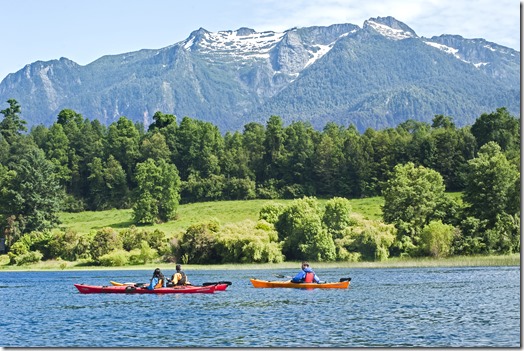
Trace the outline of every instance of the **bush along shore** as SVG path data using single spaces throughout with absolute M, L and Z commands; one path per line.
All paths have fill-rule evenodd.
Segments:
M 506 254 L 462 255 L 454 254 L 454 236 L 438 250 L 428 251 L 413 251 L 416 255 L 391 256 L 390 252 L 394 250 L 398 232 L 394 225 L 383 223 L 376 214 L 383 205 L 385 199 L 378 197 L 373 199 L 351 200 L 336 198 L 325 200 L 306 198 L 295 200 L 240 201 L 207 203 L 208 211 L 201 211 L 202 204 L 183 205 L 189 213 L 197 207 L 201 212 L 185 230 L 171 222 L 145 227 L 130 226 L 118 230 L 107 225 L 114 223 L 124 223 L 129 211 L 119 210 L 117 216 L 106 216 L 98 212 L 85 212 L 76 214 L 76 218 L 68 214 L 63 228 L 47 232 L 35 232 L 22 236 L 7 255 L 0 256 L 0 270 L 79 269 L 150 269 L 155 266 L 170 265 L 176 262 L 198 269 L 242 269 L 282 267 L 296 267 L 299 259 L 309 259 L 318 267 L 413 267 L 436 266 L 481 266 L 520 265 L 520 253 Z M 77 232 L 67 225 L 81 223 L 86 229 Z M 437 235 L 442 227 L 437 226 Z M 456 193 L 451 197 L 460 198 Z M 296 251 L 298 245 L 302 251 Z

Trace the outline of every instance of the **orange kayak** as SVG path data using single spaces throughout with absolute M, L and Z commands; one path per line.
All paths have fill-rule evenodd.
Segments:
M 329 289 L 344 289 L 348 288 L 350 283 L 350 279 L 340 282 L 313 283 L 293 283 L 290 281 L 270 281 L 255 279 L 250 279 L 252 285 L 256 288 L 303 288 L 310 289 L 314 288 Z

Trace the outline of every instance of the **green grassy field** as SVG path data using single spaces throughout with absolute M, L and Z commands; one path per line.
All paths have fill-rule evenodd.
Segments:
M 141 227 L 149 230 L 157 228 L 163 231 L 169 237 L 183 233 L 192 224 L 204 222 L 211 219 L 218 220 L 220 224 L 236 223 L 248 219 L 256 221 L 261 208 L 268 203 L 275 202 L 285 204 L 289 203 L 293 200 L 251 200 L 247 201 L 231 201 L 207 202 L 179 205 L 177 219 L 171 222 L 146 226 Z M 375 268 L 390 267 L 467 266 L 507 266 L 520 265 L 520 254 L 502 256 L 464 256 L 441 259 L 423 258 L 402 259 L 398 258 L 391 258 L 383 262 L 344 262 L 316 263 L 315 266 L 322 267 Z M 61 213 L 59 217 L 62 222 L 61 228 L 69 228 L 79 233 L 84 234 L 106 227 L 111 227 L 117 229 L 127 228 L 133 225 L 132 217 L 134 212 L 127 208 L 126 210 L 88 211 L 77 213 Z M 8 266 L 9 258 L 3 254 L 0 258 L 0 270 L 35 270 L 86 269 L 139 269 L 150 270 L 162 264 L 154 263 L 139 266 L 111 267 L 104 268 L 95 266 L 87 267 L 80 262 L 48 261 L 26 266 Z M 382 197 L 367 198 L 350 200 L 354 215 L 370 220 L 381 220 L 384 201 Z M 185 268 L 190 270 L 207 269 L 270 269 L 297 268 L 298 262 L 285 262 L 277 264 L 237 264 L 201 266 L 188 264 Z M 449 193 L 455 200 L 461 201 L 460 193 Z M 328 200 L 318 199 L 320 203 L 324 203 Z
M 235 223 L 248 219 L 258 220 L 259 212 L 263 205 L 273 202 L 285 204 L 293 200 L 246 200 L 244 201 L 228 201 L 196 203 L 180 205 L 177 212 L 177 219 L 166 223 L 144 226 L 145 229 L 159 229 L 165 232 L 168 237 L 184 232 L 191 224 L 204 222 L 211 219 L 217 219 L 220 224 Z M 133 211 L 125 208 L 124 210 L 88 211 L 77 213 L 61 213 L 59 217 L 62 223 L 60 228 L 69 228 L 79 233 L 86 233 L 106 227 L 121 229 L 133 226 L 132 217 Z M 353 212 L 360 214 L 363 218 L 373 220 L 381 220 L 382 213 L 381 208 L 383 201 L 383 197 L 375 197 L 371 198 L 357 199 L 350 200 Z M 328 201 L 318 199 L 322 203 Z
M 168 237 L 184 232 L 191 225 L 212 219 L 216 219 L 223 225 L 230 223 L 236 223 L 248 219 L 256 221 L 263 205 L 273 202 L 288 204 L 293 200 L 251 200 L 247 201 L 228 201 L 187 204 L 179 206 L 177 219 L 171 222 L 142 227 L 149 230 L 157 228 L 165 232 Z M 438 259 L 428 258 L 412 258 L 408 259 L 392 258 L 382 262 L 345 262 L 315 263 L 316 267 L 380 268 L 389 267 L 474 266 L 507 266 L 520 265 L 520 254 L 499 256 L 462 256 Z M 69 228 L 80 233 L 85 233 L 105 227 L 120 229 L 132 226 L 132 209 L 114 210 L 93 212 L 89 211 L 78 213 L 61 213 L 62 228 Z M 36 270 L 87 269 L 138 269 L 151 270 L 158 266 L 164 268 L 163 264 L 155 263 L 138 266 L 114 267 L 87 267 L 80 262 L 47 261 L 25 266 L 8 266 L 9 258 L 3 254 L 0 258 L 0 270 Z M 350 200 L 352 212 L 368 220 L 381 220 L 384 201 L 382 197 L 367 198 Z M 189 264 L 184 267 L 189 270 L 208 269 L 270 269 L 293 268 L 298 266 L 298 262 L 285 262 L 277 264 L 243 264 L 209 265 L 202 266 Z M 459 193 L 449 194 L 457 201 L 462 201 Z M 320 203 L 324 203 L 328 200 L 318 199 Z

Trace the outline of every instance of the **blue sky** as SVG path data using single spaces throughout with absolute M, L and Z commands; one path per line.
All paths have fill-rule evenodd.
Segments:
M 457 34 L 467 38 L 482 38 L 520 51 L 521 30 L 520 26 L 521 2 L 516 0 L 479 0 L 475 1 L 451 0 L 276 0 L 205 0 L 195 1 L 173 0 L 100 0 L 79 1 L 72 0 L 0 0 L 0 80 L 29 64 L 39 60 L 45 61 L 66 57 L 83 66 L 104 55 L 125 53 L 146 48 L 153 49 L 165 47 L 183 40 L 193 31 L 201 27 L 213 32 L 248 27 L 260 31 L 270 30 L 281 31 L 294 27 L 351 23 L 362 27 L 364 21 L 372 17 L 392 16 L 408 25 L 420 36 L 430 37 L 445 34 Z

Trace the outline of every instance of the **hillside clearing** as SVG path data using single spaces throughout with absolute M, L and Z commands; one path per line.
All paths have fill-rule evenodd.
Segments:
M 151 230 L 158 229 L 163 231 L 169 237 L 182 233 L 192 224 L 205 222 L 215 218 L 222 225 L 230 223 L 237 223 L 247 219 L 257 221 L 260 209 L 266 204 L 273 202 L 287 204 L 294 200 L 261 200 L 257 200 L 224 201 L 184 204 L 179 206 L 176 220 L 164 223 L 144 226 L 140 228 Z M 132 216 L 134 212 L 130 209 L 118 210 L 114 209 L 103 211 L 87 211 L 76 213 L 60 213 L 59 217 L 63 224 L 59 226 L 63 229 L 67 228 L 82 234 L 106 227 L 121 229 L 127 228 L 133 225 Z M 382 212 L 381 207 L 384 201 L 382 197 L 370 197 L 372 198 L 354 199 L 350 200 L 353 212 L 368 220 L 381 220 Z M 326 199 L 319 199 L 320 203 L 325 203 Z

